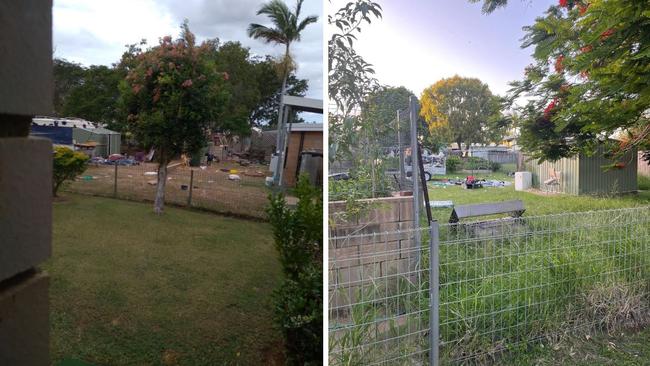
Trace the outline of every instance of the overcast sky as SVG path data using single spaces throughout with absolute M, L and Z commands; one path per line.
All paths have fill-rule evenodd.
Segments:
M 118 61 L 125 50 L 125 45 L 137 43 L 144 37 L 150 45 L 156 44 L 159 38 L 167 35 L 178 36 L 180 32 L 179 26 L 185 18 L 189 19 L 190 28 L 196 35 L 199 41 L 209 38 L 218 38 L 222 41 L 239 41 L 245 46 L 250 47 L 253 54 L 278 56 L 282 54 L 284 47 L 271 45 L 247 37 L 246 30 L 250 23 L 270 24 L 265 16 L 256 16 L 257 12 L 264 0 L 74 0 L 54 0 L 53 15 L 53 36 L 54 56 L 87 65 L 98 64 L 109 65 Z M 322 0 L 305 0 L 302 9 L 303 17 L 309 15 L 317 15 L 319 19 L 318 23 L 309 25 L 303 33 L 301 41 L 292 44 L 292 52 L 298 64 L 297 76 L 309 80 L 308 97 L 323 99 L 323 4 Z M 285 0 L 292 9 L 296 5 L 293 0 Z
M 524 67 L 532 62 L 532 49 L 520 49 L 520 40 L 524 34 L 521 28 L 534 23 L 534 19 L 539 16 L 552 4 L 557 4 L 557 0 L 510 0 L 508 6 L 488 15 L 481 14 L 481 4 L 472 4 L 465 0 L 412 0 L 390 1 L 375 0 L 383 7 L 383 19 L 363 28 L 355 48 L 366 60 L 374 65 L 380 83 L 395 86 L 405 86 L 419 97 L 423 90 L 440 79 L 455 75 L 478 78 L 488 84 L 493 93 L 503 94 L 508 90 L 507 82 L 523 78 Z M 339 6 L 347 1 L 334 0 L 332 5 Z

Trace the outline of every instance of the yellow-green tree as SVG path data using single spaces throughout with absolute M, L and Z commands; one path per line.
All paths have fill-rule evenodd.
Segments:
M 495 142 L 498 138 L 497 127 L 501 125 L 499 98 L 493 95 L 486 84 L 475 78 L 464 78 L 457 75 L 450 78 L 441 79 L 423 91 L 420 100 L 420 114 L 428 124 L 431 134 L 435 138 L 457 143 L 460 149 L 463 142 L 467 148 L 473 143 Z

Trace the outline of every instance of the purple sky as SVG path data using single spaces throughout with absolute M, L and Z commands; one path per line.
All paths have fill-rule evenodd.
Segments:
M 363 28 L 356 49 L 368 62 L 374 64 L 377 77 L 382 84 L 407 87 L 419 96 L 423 89 L 440 79 L 457 74 L 468 77 L 476 77 L 489 84 L 493 93 L 504 94 L 507 90 L 509 81 L 522 78 L 524 68 L 533 61 L 530 56 L 532 49 L 521 49 L 522 27 L 533 24 L 535 18 L 542 15 L 545 10 L 558 0 L 511 0 L 507 7 L 500 9 L 489 15 L 481 14 L 481 4 L 472 4 L 464 0 L 437 0 L 421 1 L 415 0 L 385 1 L 377 0 L 383 8 L 383 19 Z M 341 0 L 332 1 L 332 7 L 340 6 Z

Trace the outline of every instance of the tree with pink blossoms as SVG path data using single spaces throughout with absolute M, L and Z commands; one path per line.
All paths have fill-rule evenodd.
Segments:
M 212 42 L 206 42 L 196 46 L 195 35 L 190 31 L 187 21 L 182 24 L 180 38 L 174 40 L 169 36 L 161 38 L 158 45 L 145 50 L 133 47 L 123 57 L 121 65 L 127 69 L 127 75 L 120 85 L 122 107 L 126 113 L 128 128 L 138 142 L 147 149 L 153 148 L 158 165 L 157 183 L 154 209 L 155 213 L 163 213 L 167 167 L 171 160 L 183 153 L 193 154 L 206 145 L 208 129 L 217 122 L 219 114 L 227 101 L 228 94 L 223 87 L 226 74 L 218 71 L 212 57 L 216 45 Z

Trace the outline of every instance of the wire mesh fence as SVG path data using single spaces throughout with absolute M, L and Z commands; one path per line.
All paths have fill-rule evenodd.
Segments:
M 266 218 L 265 210 L 268 202 L 269 188 L 265 187 L 266 166 L 251 165 L 245 168 L 234 164 L 215 164 L 202 168 L 193 168 L 174 164 L 169 168 L 165 190 L 165 202 L 176 205 L 200 208 L 226 214 L 262 219 Z M 143 163 L 139 165 L 124 166 L 111 164 L 90 165 L 84 173 L 73 182 L 64 188 L 68 191 L 78 193 L 119 198 L 140 201 L 154 201 L 157 185 L 157 163 Z
M 531 342 L 548 340 L 568 332 L 609 331 L 644 326 L 650 323 L 650 207 L 633 208 L 502 219 L 470 223 L 438 225 L 439 234 L 429 235 L 429 228 L 335 237 L 330 238 L 329 286 L 330 318 L 330 363 L 335 364 L 382 364 L 413 365 L 430 364 L 433 349 L 439 351 L 439 364 L 495 364 L 510 351 L 525 350 Z M 437 284 L 434 278 L 435 267 L 440 276 Z
M 330 146 L 334 145 L 335 157 L 330 163 L 329 167 L 330 181 L 334 180 L 334 186 L 339 189 L 330 190 L 330 200 L 337 200 L 344 199 L 361 192 L 363 198 L 388 196 L 394 191 L 412 190 L 411 170 L 412 131 L 411 110 L 407 108 L 402 110 L 388 111 L 384 114 L 372 113 L 359 109 L 353 111 L 348 116 L 338 116 L 335 110 L 330 109 Z M 346 173 L 345 179 L 350 179 L 350 184 L 337 184 L 336 181 L 341 177 L 340 173 Z

